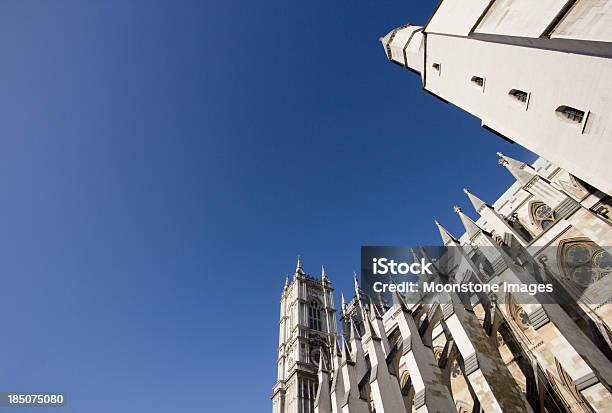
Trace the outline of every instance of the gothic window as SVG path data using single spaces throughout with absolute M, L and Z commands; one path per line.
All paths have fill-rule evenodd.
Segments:
M 571 107 L 563 105 L 558 107 L 556 111 L 557 116 L 564 120 L 568 122 L 577 124 L 581 124 L 585 116 L 585 112 L 581 110 Z
M 309 328 L 314 330 L 321 331 L 321 315 L 320 306 L 317 301 L 312 301 L 309 305 Z
M 555 219 L 553 210 L 547 205 L 541 202 L 533 202 L 530 206 L 530 210 L 532 221 L 539 227 L 543 230 L 547 230 L 553 223 Z
M 298 390 L 301 403 L 301 407 L 300 411 L 304 413 L 314 413 L 314 404 L 316 396 L 317 390 L 317 383 L 312 380 L 301 378 L 298 383 Z
M 512 318 L 516 323 L 523 331 L 529 329 L 530 321 L 528 316 L 522 307 L 516 301 L 516 299 L 512 295 L 508 293 L 506 297 L 506 300 L 508 307 L 509 312 Z
M 434 71 L 438 73 L 438 76 L 441 72 L 441 65 L 438 63 L 434 63 L 433 62 L 432 67 L 434 70 Z
M 561 264 L 565 279 L 572 281 L 582 287 L 586 287 L 603 278 L 612 271 L 612 256 L 605 250 L 597 245 L 587 238 L 577 238 L 562 241 L 559 251 Z
M 509 96 L 514 99 L 520 102 L 525 103 L 527 102 L 528 97 L 528 93 L 517 89 L 511 89 L 509 92 Z
M 472 84 L 478 87 L 483 88 L 484 86 L 484 82 L 485 82 L 484 78 L 476 76 L 473 76 L 471 79 Z
M 315 365 L 317 366 L 319 365 L 320 357 L 324 357 L 323 356 L 321 352 L 321 347 L 315 346 L 311 344 L 310 347 L 310 362 Z

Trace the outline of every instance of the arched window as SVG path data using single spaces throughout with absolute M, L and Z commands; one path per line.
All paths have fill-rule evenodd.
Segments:
M 585 116 L 585 112 L 581 110 L 568 106 L 563 105 L 558 107 L 555 111 L 558 117 L 565 121 L 570 123 L 581 124 Z
M 605 250 L 587 238 L 573 238 L 575 239 L 565 240 L 560 243 L 559 252 L 561 264 L 565 279 L 570 280 L 582 287 L 587 287 L 597 281 L 608 275 L 612 270 L 612 256 Z
M 530 206 L 530 211 L 533 222 L 543 230 L 547 230 L 553 223 L 555 219 L 554 213 L 552 209 L 547 205 L 541 202 L 533 202 Z
M 432 66 L 433 70 L 438 73 L 438 76 L 441 72 L 441 64 L 437 63 L 433 63 Z
M 309 305 L 309 328 L 314 330 L 321 331 L 321 315 L 320 306 L 317 301 L 312 301 Z
M 298 382 L 298 392 L 299 402 L 302 407 L 298 410 L 304 413 L 314 413 L 315 410 L 314 405 L 316 397 L 317 391 L 318 383 L 313 380 L 306 379 L 301 377 Z
M 530 325 L 530 320 L 528 316 L 523 307 L 518 304 L 514 296 L 507 292 L 506 297 L 506 301 L 508 308 L 508 310 L 512 318 L 516 323 L 519 327 L 523 331 L 528 329 Z

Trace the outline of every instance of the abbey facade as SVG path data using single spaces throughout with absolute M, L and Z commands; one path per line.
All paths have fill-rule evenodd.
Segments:
M 612 3 L 605 0 L 558 1 L 496 0 L 443 0 L 425 27 L 404 25 L 380 39 L 390 60 L 420 75 L 425 90 L 480 117 L 484 126 L 508 140 L 515 141 L 541 156 L 532 166 L 498 153 L 499 162 L 517 181 L 498 199 L 489 203 L 466 189 L 466 199 L 479 217 L 474 221 L 459 207 L 454 208 L 466 231 L 457 238 L 435 220 L 447 252 L 436 264 L 430 280 L 489 283 L 550 283 L 558 292 L 552 301 L 544 295 L 505 294 L 392 294 L 388 297 L 365 292 L 355 273 L 354 294 L 336 310 L 331 282 L 324 268 L 319 277 L 306 274 L 299 258 L 294 275 L 286 280 L 281 297 L 277 382 L 272 392 L 273 413 L 337 413 L 486 412 L 583 413 L 612 411 L 612 256 L 612 45 Z M 425 247 L 413 249 L 414 258 L 431 260 Z

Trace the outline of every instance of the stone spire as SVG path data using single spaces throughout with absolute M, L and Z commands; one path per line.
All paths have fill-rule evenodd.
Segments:
M 305 274 L 302 267 L 301 256 L 299 255 L 298 254 L 296 268 L 295 273 L 298 274 L 303 275 Z
M 524 163 L 509 157 L 505 155 L 500 152 L 496 152 L 499 158 L 499 164 L 505 167 L 515 178 L 519 183 L 523 186 L 527 185 L 537 174 L 530 166 Z
M 350 324 L 350 341 L 359 340 L 361 340 L 361 337 L 358 331 L 357 332 L 356 326 L 352 318 L 351 317 Z
M 439 231 L 444 244 L 446 245 L 451 244 L 458 244 L 458 240 L 453 237 L 437 220 L 433 220 L 438 228 Z
M 385 357 L 389 355 L 391 350 L 389 343 L 387 338 L 382 316 L 376 305 L 370 302 L 370 318 L 373 325 L 377 334 L 381 339 L 384 353 Z
M 344 310 L 347 304 L 346 305 L 346 301 L 343 293 L 341 290 L 341 300 L 342 308 L 342 312 L 344 312 Z
M 456 408 L 449 390 L 440 379 L 442 375 L 437 362 L 431 349 L 425 346 L 420 335 L 419 330 L 411 313 L 396 292 L 393 299 L 398 301 L 401 312 L 395 314 L 394 318 L 397 320 L 403 342 L 401 358 L 404 362 L 412 380 L 415 397 L 414 408 L 410 411 L 445 412 L 454 412 Z M 425 410 L 421 407 L 426 405 Z
M 351 353 L 351 357 L 355 365 L 356 371 L 356 375 L 358 382 L 366 374 L 368 368 L 366 363 L 364 349 L 363 351 L 362 339 L 353 320 L 351 318 L 350 323 L 350 337 Z
M 354 273 L 354 286 L 355 294 L 358 295 L 359 295 L 359 287 L 358 276 L 355 270 Z
M 381 315 L 379 310 L 377 306 L 372 303 L 370 303 L 370 317 L 373 318 L 382 319 L 382 315 Z
M 318 386 L 317 393 L 314 404 L 315 409 L 315 413 L 332 413 L 332 403 L 330 391 L 330 379 L 328 370 L 324 367 L 325 359 L 322 353 L 319 358 L 318 379 Z
M 331 385 L 331 397 L 332 411 L 340 413 L 344 402 L 344 389 L 345 389 L 342 371 L 342 355 L 341 357 L 342 350 L 340 349 L 338 340 L 335 340 L 332 359 L 333 363 L 333 379 Z
M 368 355 L 370 362 L 370 375 L 369 379 L 372 398 L 372 401 L 377 412 L 400 412 L 405 411 L 403 399 L 397 382 L 397 378 L 390 373 L 386 361 L 386 355 L 382 338 L 380 337 L 370 319 L 364 313 L 364 320 L 366 332 L 363 339 Z
M 327 276 L 326 270 L 323 264 L 321 267 L 322 271 L 321 274 L 321 278 L 323 282 L 329 282 L 329 280 Z
M 413 260 L 413 262 L 419 262 L 420 260 L 420 258 L 414 248 L 411 247 L 410 249 Z
M 289 276 L 287 272 L 285 280 L 284 289 L 285 291 L 288 288 L 289 284 Z
M 353 364 L 352 358 L 351 358 L 350 354 L 350 350 L 348 347 L 347 341 L 343 340 L 341 355 L 341 364 L 347 364 L 345 363 Z
M 484 208 L 489 207 L 490 209 L 490 206 L 473 194 L 466 188 L 463 189 L 464 192 L 468 197 L 473 206 L 477 213 L 481 214 L 481 212 Z
M 363 314 L 365 330 L 365 335 L 367 335 L 373 339 L 374 340 L 379 340 L 380 342 L 380 338 L 370 319 L 364 311 L 364 316 Z
M 388 301 L 382 291 L 377 291 L 379 292 L 376 292 L 376 305 L 378 310 L 383 313 L 387 311 L 389 307 Z
M 400 295 L 395 289 L 392 293 L 392 297 L 393 303 L 405 311 L 409 311 L 404 301 Z
M 464 214 L 460 207 L 455 205 L 453 208 L 454 210 L 459 216 L 465 228 L 469 238 L 471 239 L 477 235 L 482 230 L 471 218 Z

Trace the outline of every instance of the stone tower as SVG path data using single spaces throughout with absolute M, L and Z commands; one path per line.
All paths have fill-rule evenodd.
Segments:
M 612 194 L 612 170 L 609 166 L 609 155 L 612 151 L 612 115 L 609 109 L 612 102 L 612 95 L 606 91 L 612 90 L 612 2 L 597 0 L 590 1 L 544 0 L 535 3 L 524 0 L 442 0 L 425 26 L 405 25 L 397 28 L 380 39 L 389 60 L 419 74 L 424 90 L 482 119 L 482 126 L 510 141 L 516 142 L 608 194 Z
M 318 387 L 318 372 L 331 364 L 331 353 L 338 337 L 336 319 L 336 312 L 333 299 L 333 289 L 323 266 L 321 277 L 312 277 L 304 272 L 300 257 L 298 258 L 296 269 L 291 282 L 287 276 L 280 302 L 280 315 L 277 382 L 272 392 L 273 413 L 314 413 Z

